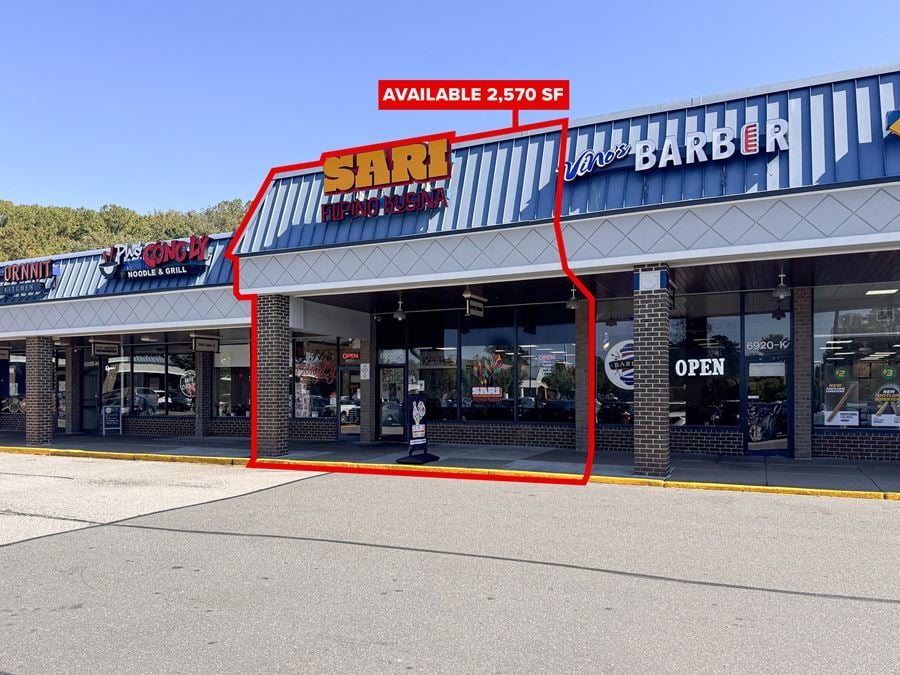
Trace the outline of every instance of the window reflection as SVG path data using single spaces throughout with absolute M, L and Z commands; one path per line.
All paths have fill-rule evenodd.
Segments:
M 813 352 L 814 386 L 814 422 L 816 426 L 852 428 L 856 427 L 900 430 L 900 308 L 895 307 L 897 282 L 884 284 L 816 287 L 814 297 L 814 325 Z

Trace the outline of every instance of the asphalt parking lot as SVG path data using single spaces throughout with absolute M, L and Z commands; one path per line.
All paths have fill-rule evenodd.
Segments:
M 8 672 L 235 672 L 239 671 L 612 672 L 852 670 L 893 673 L 900 658 L 900 575 L 897 571 L 900 502 L 599 485 L 571 487 L 440 479 L 258 471 L 239 468 L 0 455 L 0 572 L 0 670 Z

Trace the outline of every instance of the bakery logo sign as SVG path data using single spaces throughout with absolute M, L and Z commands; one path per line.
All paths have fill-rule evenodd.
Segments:
M 50 259 L 37 261 L 9 264 L 2 268 L 0 279 L 0 296 L 7 297 L 29 295 L 39 295 L 52 289 L 61 271 L 60 266 Z
M 605 151 L 588 149 L 578 154 L 572 162 L 566 162 L 564 178 L 567 182 L 610 166 L 621 166 L 620 161 L 633 154 L 635 171 L 699 164 L 709 161 L 726 160 L 738 152 L 745 156 L 755 155 L 763 151 L 767 154 L 789 149 L 788 122 L 780 117 L 766 120 L 762 138 L 760 122 L 751 122 L 743 125 L 737 135 L 734 128 L 726 127 L 714 128 L 709 134 L 701 131 L 685 132 L 684 145 L 680 145 L 677 136 L 667 136 L 659 148 L 657 141 L 648 139 L 637 140 L 633 143 L 620 143 Z
M 207 235 L 194 235 L 187 239 L 160 240 L 143 244 L 123 244 L 115 245 L 103 252 L 99 268 L 104 277 L 108 279 L 116 278 L 134 280 L 138 279 L 195 275 L 201 274 L 207 267 L 207 249 L 210 239 Z
M 446 135 L 422 141 L 369 147 L 355 151 L 323 154 L 324 195 L 348 195 L 353 198 L 329 201 L 322 204 L 320 214 L 322 222 L 338 222 L 348 219 L 366 218 L 435 210 L 446 207 L 448 202 L 445 187 L 420 188 L 421 185 L 449 179 L 452 167 L 450 137 Z M 359 198 L 353 193 L 394 188 L 402 186 L 414 186 L 404 192 L 391 189 L 391 194 Z

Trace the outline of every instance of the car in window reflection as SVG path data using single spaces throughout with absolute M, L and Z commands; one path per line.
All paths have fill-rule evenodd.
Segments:
M 633 421 L 633 403 L 630 401 L 624 401 L 611 397 L 603 397 L 595 401 L 596 419 L 597 423 L 604 424 L 631 424 Z
M 133 400 L 129 391 L 124 392 L 117 390 L 106 392 L 101 396 L 101 406 L 117 406 L 124 405 L 124 408 L 134 415 L 155 415 L 159 410 L 159 398 L 155 391 L 149 388 L 143 387 L 136 387 L 134 390 Z
M 192 410 L 193 406 L 193 399 L 189 397 L 179 390 L 170 388 L 166 391 L 162 390 L 153 390 L 157 396 L 160 408 L 168 404 L 169 411 L 175 411 L 184 412 Z
M 340 424 L 358 424 L 360 420 L 360 405 L 359 401 L 348 396 L 345 396 L 340 398 Z M 322 416 L 327 417 L 335 417 L 335 404 L 330 403 L 325 405 L 322 411 Z
M 400 402 L 395 400 L 390 400 L 381 402 L 381 422 L 382 426 L 403 426 L 403 414 Z

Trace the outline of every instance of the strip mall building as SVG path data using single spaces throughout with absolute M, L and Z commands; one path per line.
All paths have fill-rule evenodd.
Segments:
M 275 171 L 239 232 L 173 242 L 125 243 L 112 249 L 6 263 L 0 292 L 0 430 L 24 433 L 26 443 L 43 444 L 62 433 L 94 433 L 110 423 L 104 411 L 121 406 L 125 434 L 247 436 L 255 414 L 260 455 L 282 455 L 293 440 L 402 441 L 409 434 L 404 402 L 411 391 L 427 396 L 430 442 L 554 447 L 586 450 L 589 410 L 594 409 L 598 450 L 634 451 L 636 472 L 664 476 L 671 452 L 900 459 L 900 65 L 703 98 L 572 122 L 567 131 L 560 221 L 569 266 L 597 297 L 595 360 L 589 363 L 587 303 L 562 272 L 554 224 L 562 125 L 470 138 L 442 134 L 390 150 L 331 153 L 315 166 Z M 251 323 L 251 302 L 235 299 L 232 288 L 256 301 L 256 321 Z M 593 403 L 586 379 L 590 368 L 597 374 Z

